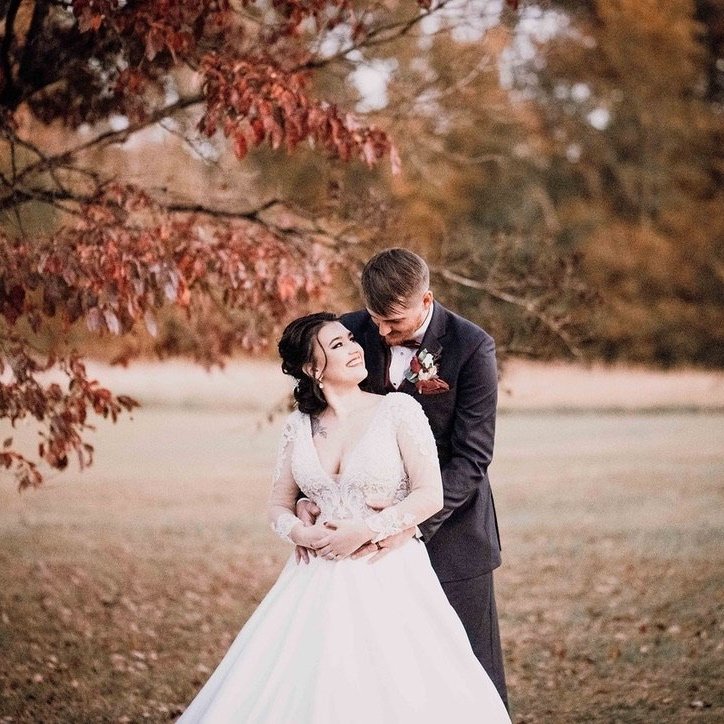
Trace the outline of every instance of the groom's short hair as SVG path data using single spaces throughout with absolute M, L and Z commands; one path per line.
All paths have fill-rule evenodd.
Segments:
M 367 262 L 362 272 L 361 281 L 364 300 L 368 309 L 378 314 L 387 315 L 419 293 L 423 293 L 429 289 L 429 269 L 425 261 L 418 254 L 403 248 L 389 248 L 378 253 Z

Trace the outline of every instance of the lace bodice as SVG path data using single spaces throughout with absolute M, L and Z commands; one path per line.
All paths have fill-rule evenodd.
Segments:
M 296 411 L 290 414 L 284 425 L 273 480 L 270 508 L 272 528 L 288 541 L 290 531 L 299 521 L 294 514 L 296 501 L 300 491 L 320 507 L 320 520 L 349 519 L 363 519 L 378 535 L 372 540 L 381 540 L 387 536 L 418 524 L 431 515 L 430 503 L 442 498 L 442 485 L 434 438 L 424 413 L 418 402 L 405 393 L 391 393 L 381 398 L 367 427 L 346 458 L 345 466 L 338 476 L 331 476 L 322 468 L 313 440 L 309 415 Z M 375 512 L 368 503 L 382 500 L 392 502 L 382 512 Z

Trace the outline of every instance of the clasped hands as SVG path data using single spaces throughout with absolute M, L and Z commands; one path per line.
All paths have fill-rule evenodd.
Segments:
M 368 562 L 376 561 L 414 536 L 415 528 L 410 528 L 388 537 L 376 543 L 370 542 L 375 534 L 362 520 L 340 520 L 317 523 L 316 520 L 320 513 L 318 506 L 310 500 L 302 499 L 296 503 L 296 515 L 302 521 L 302 525 L 298 524 L 291 532 L 290 538 L 296 544 L 295 555 L 297 563 L 308 563 L 310 558 L 318 555 L 326 558 L 337 559 L 349 557 L 356 559 L 373 554 Z M 378 511 L 393 503 L 391 502 L 369 503 L 369 507 Z

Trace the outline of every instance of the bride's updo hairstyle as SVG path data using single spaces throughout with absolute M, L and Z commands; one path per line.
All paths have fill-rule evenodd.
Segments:
M 282 362 L 282 371 L 298 380 L 293 395 L 301 412 L 314 416 L 320 414 L 327 406 L 327 402 L 317 380 L 307 374 L 302 367 L 309 363 L 314 364 L 314 344 L 317 339 L 320 328 L 328 322 L 338 321 L 338 316 L 328 312 L 320 312 L 301 317 L 293 321 L 285 328 L 278 345 L 278 349 Z

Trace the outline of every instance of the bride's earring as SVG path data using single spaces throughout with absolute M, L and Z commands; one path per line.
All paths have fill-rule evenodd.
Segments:
M 311 370 L 312 374 L 310 376 L 312 380 L 313 385 L 316 385 L 319 389 L 323 389 L 324 386 L 322 382 L 322 375 L 320 375 L 318 379 L 316 376 L 318 370 L 315 368 Z

